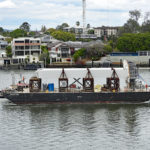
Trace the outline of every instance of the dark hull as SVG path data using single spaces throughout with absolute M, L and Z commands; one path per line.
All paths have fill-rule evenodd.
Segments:
M 5 97 L 12 102 L 18 104 L 26 104 L 30 103 L 34 104 L 39 103 L 85 103 L 108 103 L 140 103 L 145 102 L 150 100 L 150 92 L 120 92 L 116 93 L 18 93 L 4 94 Z

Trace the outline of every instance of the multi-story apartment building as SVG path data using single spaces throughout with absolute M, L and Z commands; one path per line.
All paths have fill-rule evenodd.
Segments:
M 40 38 L 22 37 L 24 38 L 14 38 L 12 42 L 12 48 L 13 58 L 26 59 L 28 58 L 31 63 L 34 62 L 38 62 L 39 60 L 39 56 L 41 53 L 41 42 Z
M 94 28 L 94 34 L 99 38 L 103 37 L 104 36 L 109 37 L 113 35 L 116 36 L 118 32 L 119 28 L 120 27 L 113 27 L 104 26 L 100 27 Z

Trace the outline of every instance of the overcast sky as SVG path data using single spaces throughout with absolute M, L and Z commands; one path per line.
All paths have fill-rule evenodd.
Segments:
M 47 28 L 54 27 L 65 22 L 69 24 L 70 26 L 74 26 L 76 21 L 78 21 L 82 22 L 82 0 L 0 0 L 0 26 L 1 26 L 6 29 L 14 29 L 19 27 L 22 23 L 26 21 L 31 25 L 31 29 L 33 30 L 40 29 L 42 25 L 46 25 Z M 141 10 L 142 13 L 150 11 L 150 2 L 147 0 L 87 0 L 86 24 L 87 23 L 88 23 L 92 26 L 96 27 L 104 25 L 107 26 L 120 26 L 124 24 L 128 18 L 129 16 L 128 14 L 129 10 L 133 10 L 136 9 Z

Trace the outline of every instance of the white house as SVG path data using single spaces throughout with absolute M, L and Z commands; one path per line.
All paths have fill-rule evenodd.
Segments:
M 63 42 L 55 42 L 57 43 L 52 43 L 48 44 L 48 48 L 50 55 L 51 62 L 68 62 L 68 63 L 72 62 L 71 54 L 72 50 L 75 50 L 70 47 L 70 46 Z

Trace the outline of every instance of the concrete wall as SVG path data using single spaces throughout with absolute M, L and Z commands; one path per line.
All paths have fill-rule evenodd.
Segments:
M 123 61 L 125 59 L 129 61 L 131 61 L 137 64 L 149 64 L 150 56 L 109 56 L 102 58 L 103 62 L 105 60 L 109 60 L 113 62 L 120 62 L 121 58 Z

